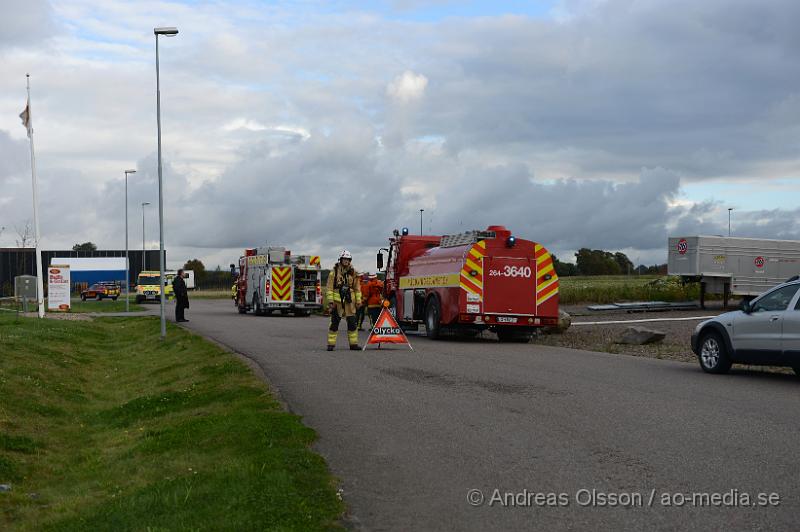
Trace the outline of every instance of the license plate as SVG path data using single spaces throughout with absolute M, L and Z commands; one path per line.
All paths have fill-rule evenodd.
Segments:
M 500 323 L 517 323 L 518 319 L 515 317 L 508 317 L 501 316 L 497 317 L 497 322 Z

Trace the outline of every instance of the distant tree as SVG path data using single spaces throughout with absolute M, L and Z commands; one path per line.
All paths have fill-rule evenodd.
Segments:
M 81 244 L 75 244 L 72 249 L 73 251 L 80 252 L 87 252 L 96 251 L 97 247 L 94 243 L 90 242 L 86 242 Z
M 551 254 L 556 274 L 560 277 L 570 276 L 577 275 L 577 268 L 575 264 L 562 262 L 559 260 L 555 254 Z
M 28 247 L 32 242 L 34 238 L 33 233 L 31 226 L 31 222 L 27 219 L 22 226 L 15 225 L 14 228 L 18 236 L 16 240 L 17 246 L 20 248 L 24 248 Z
M 198 259 L 191 259 L 186 262 L 183 267 L 184 270 L 190 270 L 194 272 L 195 277 L 196 281 L 202 280 L 205 276 L 206 270 L 204 264 Z
M 669 264 L 665 263 L 656 266 L 656 273 L 659 275 L 667 275 L 668 271 L 668 265 Z
M 614 261 L 618 264 L 620 269 L 620 273 L 625 274 L 631 273 L 634 269 L 634 265 L 624 253 L 618 252 L 614 254 Z
M 630 262 L 625 255 L 621 253 L 616 254 L 601 250 L 591 250 L 587 248 L 581 248 L 576 254 L 576 266 L 579 275 L 617 275 L 627 272 L 627 266 Z M 619 260 L 625 265 L 625 271 L 621 266 Z
M 575 253 L 577 269 L 580 275 L 594 275 L 596 269 L 594 264 L 593 257 L 591 250 L 587 248 L 581 248 Z
M 654 275 L 666 275 L 668 271 L 668 266 L 666 263 L 664 264 L 648 266 L 641 265 L 637 267 L 637 271 L 641 274 Z
M 15 242 L 19 248 L 27 248 L 32 242 L 34 238 L 30 220 L 26 220 L 22 226 L 13 225 L 16 233 L 18 237 Z M 27 266 L 27 254 L 21 253 L 17 255 L 17 266 L 23 273 L 28 273 Z

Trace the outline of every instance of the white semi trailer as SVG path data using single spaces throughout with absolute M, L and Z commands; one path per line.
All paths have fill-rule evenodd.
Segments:
M 800 241 L 713 236 L 685 236 L 683 237 L 669 237 L 668 242 L 668 274 L 682 277 L 685 282 L 699 282 L 701 287 L 700 302 L 703 307 L 706 293 L 723 294 L 723 301 L 726 308 L 730 295 L 748 298 L 756 296 L 796 275 L 800 274 Z

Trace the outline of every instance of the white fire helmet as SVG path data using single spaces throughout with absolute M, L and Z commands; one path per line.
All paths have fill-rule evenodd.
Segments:
M 344 259 L 348 259 L 352 260 L 352 255 L 348 250 L 344 250 L 340 253 L 339 258 L 339 260 Z

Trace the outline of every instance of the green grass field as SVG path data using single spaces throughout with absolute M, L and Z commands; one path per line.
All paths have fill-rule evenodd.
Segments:
M 124 299 L 119 299 L 115 301 L 108 299 L 104 299 L 100 301 L 91 300 L 87 301 L 81 301 L 80 298 L 71 298 L 71 313 L 110 313 L 125 312 L 125 303 Z M 5 300 L 0 308 L 11 310 L 22 309 L 22 305 L 12 300 Z M 129 306 L 131 312 L 145 310 L 141 305 L 135 304 L 132 297 Z M 28 310 L 31 312 L 36 312 L 37 306 L 35 302 L 28 305 Z M 48 303 L 45 298 L 45 305 Z
M 695 300 L 699 298 L 699 284 L 693 284 L 683 285 L 679 278 L 664 276 L 584 276 L 560 277 L 559 297 L 562 304 L 592 303 L 606 303 L 628 301 L 667 301 L 671 302 Z
M 125 300 L 121 298 L 115 301 L 109 299 L 105 299 L 100 301 L 82 301 L 78 298 L 71 299 L 71 312 L 83 313 L 102 312 L 125 312 Z M 133 297 L 130 298 L 130 311 L 140 311 L 145 308 L 135 303 Z
M 151 318 L 104 318 L 85 322 L 17 318 L 12 312 L 0 316 L 0 484 L 12 484 L 12 491 L 0 494 L 0 530 L 335 530 L 344 506 L 323 460 L 308 449 L 316 436 L 299 418 L 286 412 L 248 368 L 229 353 L 170 324 L 166 342 L 158 341 L 158 320 Z
M 652 275 L 648 276 L 633 276 L 577 276 L 559 277 L 559 300 L 561 304 L 598 303 L 607 303 L 629 301 L 666 301 L 671 302 L 699 300 L 699 283 L 683 285 L 678 277 Z M 707 299 L 711 300 L 719 297 L 711 294 L 707 294 Z M 323 301 L 325 293 L 323 286 Z

